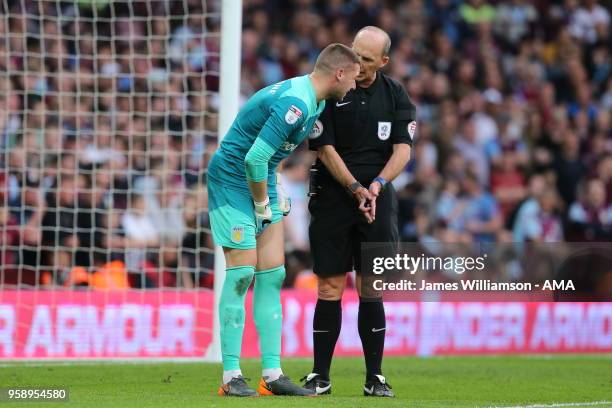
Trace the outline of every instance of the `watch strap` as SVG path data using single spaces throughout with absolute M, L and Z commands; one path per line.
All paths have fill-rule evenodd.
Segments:
M 379 176 L 375 177 L 377 178 L 374 178 L 373 182 L 379 182 L 381 184 L 381 188 L 383 188 L 383 190 L 388 182 L 388 181 L 383 178 Z
M 348 187 L 349 191 L 354 194 L 355 193 L 356 193 L 359 188 L 363 187 L 363 185 L 358 181 L 353 182 L 355 183 L 351 183 Z

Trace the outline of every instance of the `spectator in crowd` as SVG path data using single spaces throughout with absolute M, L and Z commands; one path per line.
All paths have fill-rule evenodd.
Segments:
M 610 19 L 610 12 L 595 0 L 582 0 L 583 5 L 574 11 L 570 19 L 570 31 L 573 36 L 582 42 L 588 44 L 592 44 L 599 40 L 607 39 L 609 35 Z
M 568 129 L 564 132 L 563 137 L 559 151 L 555 156 L 553 166 L 557 180 L 557 188 L 566 205 L 570 205 L 574 202 L 576 195 L 576 187 L 585 175 L 586 171 L 585 164 L 581 159 L 580 154 L 580 141 L 576 133 Z
M 543 242 L 548 243 L 561 242 L 564 236 L 563 231 L 562 221 L 559 215 L 559 205 L 560 201 L 557 193 L 554 188 L 546 186 L 541 189 L 533 192 L 535 196 L 526 202 L 518 214 L 516 218 L 514 233 L 513 237 L 515 242 L 519 243 L 526 242 Z
M 43 246 L 42 267 L 49 270 L 53 278 L 53 282 L 61 284 L 69 272 L 72 266 L 76 264 L 76 254 L 82 246 L 79 237 L 78 213 L 79 209 L 79 192 L 86 188 L 84 176 L 67 173 L 60 175 L 49 198 L 49 203 L 42 221 L 42 242 Z
M 207 190 L 204 188 L 192 188 L 187 192 L 183 206 L 183 213 L 185 225 L 185 234 L 182 239 L 181 250 L 180 278 L 182 282 L 182 286 L 190 289 L 200 287 L 213 288 L 214 248 L 211 234 L 209 233 L 210 225 L 207 212 L 205 210 L 208 206 Z
M 447 225 L 454 229 L 460 230 L 462 226 L 458 225 L 458 220 L 465 206 L 465 203 L 461 201 L 459 194 L 460 194 L 461 189 L 459 180 L 453 179 L 447 179 L 444 184 L 443 188 L 437 202 L 435 217 L 436 219 L 435 225 Z M 441 223 L 437 221 L 443 221 Z
M 101 218 L 99 227 L 95 231 L 95 246 L 98 250 L 96 253 L 96 261 L 103 262 L 110 262 L 118 260 L 124 262 L 128 241 L 126 238 L 122 223 L 123 215 L 123 210 L 112 206 L 112 202 L 111 205 L 104 208 L 100 215 Z
M 128 207 L 122 218 L 121 223 L 122 228 L 125 234 L 126 252 L 126 265 L 129 272 L 136 275 L 140 272 L 144 272 L 143 266 L 147 264 L 148 259 L 149 249 L 159 248 L 160 238 L 159 234 L 152 219 L 147 213 L 147 202 L 144 196 L 138 193 L 133 193 L 128 201 Z M 147 281 L 146 277 L 144 273 L 138 276 L 140 282 L 136 284 L 145 287 L 152 286 L 152 283 Z
M 476 138 L 475 127 L 473 119 L 471 119 L 464 122 L 461 133 L 455 137 L 454 148 L 464 157 L 467 162 L 467 167 L 477 178 L 479 183 L 483 185 L 488 185 L 489 181 L 489 177 L 490 167 L 486 156 L 484 147 L 479 142 Z
M 524 0 L 512 0 L 512 1 L 500 3 L 496 8 L 495 17 L 495 32 L 505 41 L 508 46 L 513 47 L 518 46 L 520 41 L 528 35 L 533 32 L 538 16 L 538 12 L 535 6 Z
M 484 101 L 484 110 L 477 109 L 473 118 L 477 142 L 485 147 L 488 142 L 495 140 L 498 136 L 499 132 L 496 120 L 500 110 L 503 99 L 502 94 L 497 89 L 491 88 L 485 91 L 482 95 L 482 101 Z M 477 98 L 477 102 L 481 103 L 480 98 Z
M 582 198 L 572 204 L 569 210 L 569 220 L 572 238 L 581 241 L 609 241 L 612 237 L 612 205 L 607 204 L 606 188 L 602 180 L 598 179 L 592 179 L 585 183 Z
M 20 206 L 12 208 L 13 215 L 21 227 L 20 229 L 19 254 L 20 282 L 29 284 L 34 286 L 39 283 L 40 274 L 38 270 L 40 261 L 42 238 L 42 222 L 48 205 L 44 190 L 36 183 L 27 183 L 21 191 Z
M 547 178 L 542 174 L 534 174 L 529 179 L 527 183 L 526 195 L 523 200 L 520 201 L 506 218 L 506 228 L 513 232 L 513 242 L 524 242 L 522 229 L 527 226 L 526 224 L 527 220 L 540 210 L 537 201 L 537 195 L 547 187 Z
M 0 225 L 0 285 L 19 284 L 19 256 L 20 234 L 19 225 L 18 221 L 14 215 L 12 215 L 5 203 L 3 191 L 0 190 Z M 0 186 L 4 183 L 5 179 L 0 179 Z
M 491 178 L 491 192 L 499 204 L 502 216 L 505 221 L 516 207 L 519 202 L 525 198 L 526 194 L 526 183 L 523 175 L 517 165 L 517 161 L 512 154 L 503 154 L 499 168 L 494 169 Z
M 460 221 L 461 229 L 471 234 L 473 241 L 482 242 L 495 242 L 497 239 L 497 235 L 501 232 L 503 225 L 501 213 L 497 202 L 494 197 L 483 189 L 478 179 L 475 175 L 469 174 L 462 181 L 462 188 L 465 194 L 465 206 L 459 217 Z

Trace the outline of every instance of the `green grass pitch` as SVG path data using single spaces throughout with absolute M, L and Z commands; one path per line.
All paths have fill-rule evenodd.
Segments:
M 381 400 L 362 396 L 364 366 L 361 358 L 335 358 L 332 369 L 333 395 L 310 398 L 264 397 L 246 399 L 224 398 L 216 396 L 221 374 L 221 365 L 202 363 L 157 363 L 143 364 L 121 363 L 22 363 L 0 364 L 0 387 L 24 386 L 69 387 L 69 401 L 62 403 L 44 403 L 41 407 L 69 406 L 86 408 L 123 407 L 155 408 L 160 407 L 242 407 L 369 407 L 508 407 L 512 406 L 573 407 L 587 406 L 612 407 L 612 355 L 561 355 L 557 356 L 514 356 L 446 357 L 419 358 L 411 357 L 387 357 L 383 369 L 398 398 Z M 311 364 L 309 359 L 283 359 L 284 372 L 296 381 L 310 370 Z M 245 360 L 242 365 L 243 373 L 252 379 L 251 384 L 256 385 L 261 372 L 258 360 Z M 33 404 L 0 402 L 0 407 L 27 407 Z

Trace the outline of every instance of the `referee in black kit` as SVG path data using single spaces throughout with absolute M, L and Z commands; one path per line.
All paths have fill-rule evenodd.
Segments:
M 389 62 L 390 39 L 387 33 L 377 27 L 369 26 L 360 30 L 354 38 L 353 49 L 361 59 L 361 70 L 356 79 L 357 87 L 340 102 L 328 101 L 310 136 L 309 145 L 311 150 L 316 150 L 318 158 L 311 175 L 311 197 L 309 208 L 311 213 L 310 240 L 315 272 L 318 278 L 318 296 L 313 323 L 313 339 L 314 363 L 312 372 L 303 378 L 306 388 L 313 389 L 319 394 L 328 394 L 332 391 L 329 373 L 333 352 L 341 329 L 341 299 L 346 281 L 346 273 L 354 269 L 357 274 L 357 287 L 360 298 L 358 324 L 367 370 L 363 395 L 387 397 L 395 396 L 381 371 L 386 326 L 384 309 L 380 293 L 373 295 L 367 293 L 367 286 L 362 287 L 360 256 L 361 242 L 398 242 L 397 197 L 391 181 L 404 169 L 410 158 L 412 139 L 416 130 L 416 109 L 403 87 L 398 82 L 378 71 Z

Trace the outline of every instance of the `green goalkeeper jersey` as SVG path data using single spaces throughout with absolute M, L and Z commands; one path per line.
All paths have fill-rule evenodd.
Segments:
M 317 102 L 314 88 L 309 76 L 305 75 L 280 82 L 262 89 L 252 96 L 241 109 L 218 149 L 209 163 L 208 176 L 210 180 L 224 187 L 245 192 L 250 194 L 245 171 L 245 157 L 257 138 L 262 138 L 275 152 L 268 163 L 268 190 L 271 197 L 275 195 L 276 169 L 281 160 L 287 157 L 310 133 L 316 120 L 325 107 L 325 101 Z

